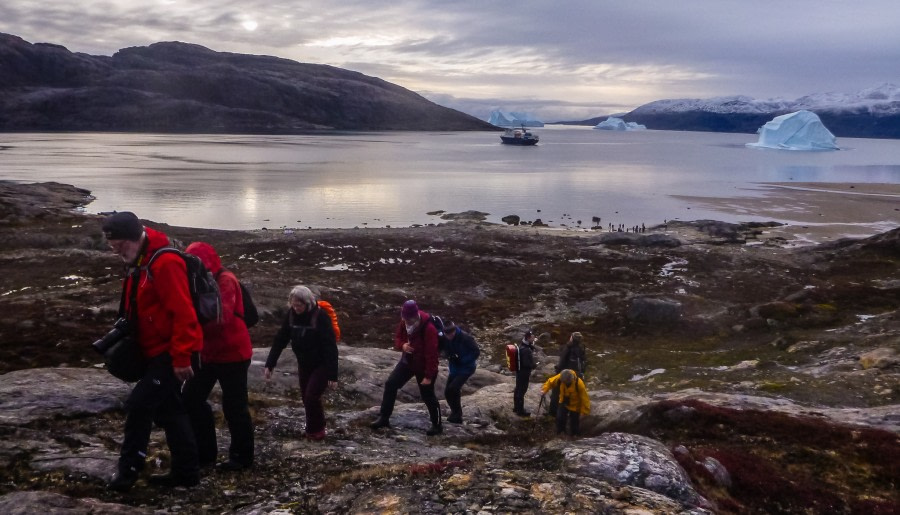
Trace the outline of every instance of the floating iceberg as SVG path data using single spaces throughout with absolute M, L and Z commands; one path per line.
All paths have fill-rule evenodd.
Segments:
M 835 137 L 824 125 L 815 113 L 805 110 L 778 116 L 765 124 L 758 130 L 759 138 L 757 143 L 748 143 L 747 147 L 810 151 L 823 150 L 838 150 Z
M 493 110 L 487 122 L 500 127 L 543 127 L 544 123 L 531 117 L 528 113 L 514 112 L 507 112 L 499 110 Z
M 592 128 L 600 130 L 623 131 L 645 130 L 646 126 L 633 122 L 625 122 L 623 119 L 611 116 L 606 120 L 597 124 L 597 125 Z

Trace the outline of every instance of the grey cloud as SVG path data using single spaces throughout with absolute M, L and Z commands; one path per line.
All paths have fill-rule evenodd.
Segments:
M 761 98 L 777 96 L 792 97 L 820 91 L 851 91 L 890 81 L 897 82 L 896 63 L 900 61 L 899 3 L 894 0 L 872 0 L 861 3 L 803 0 L 787 2 L 743 2 L 727 0 L 694 0 L 690 2 L 575 0 L 552 2 L 521 0 L 514 11 L 507 3 L 466 0 L 450 3 L 431 0 L 381 1 L 292 1 L 234 0 L 136 4 L 123 0 L 64 3 L 6 0 L 0 29 L 33 42 L 55 42 L 75 51 L 109 55 L 120 48 L 176 39 L 223 51 L 267 54 L 309 62 L 323 62 L 376 75 L 409 88 L 437 90 L 482 106 L 491 102 L 461 91 L 478 84 L 481 91 L 529 80 L 527 97 L 510 87 L 510 100 L 525 105 L 540 101 L 548 110 L 574 107 L 529 99 L 553 96 L 570 99 L 573 86 L 583 95 L 587 84 L 615 85 L 633 92 L 628 98 L 597 98 L 573 103 L 594 110 L 667 98 L 745 94 Z M 327 48 L 302 46 L 310 41 L 349 36 L 400 36 L 392 46 Z M 250 18 L 261 24 L 255 33 L 240 29 L 241 21 Z M 604 113 L 584 112 L 585 118 Z

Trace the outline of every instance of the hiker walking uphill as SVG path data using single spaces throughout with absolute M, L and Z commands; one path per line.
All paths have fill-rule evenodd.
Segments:
M 431 427 L 425 432 L 429 437 L 443 432 L 439 404 L 434 391 L 434 384 L 438 371 L 438 331 L 430 321 L 430 314 L 420 310 L 415 300 L 407 300 L 401 308 L 401 319 L 397 327 L 394 345 L 395 349 L 402 352 L 400 359 L 385 384 L 382 402 L 378 419 L 369 425 L 373 430 L 391 426 L 389 420 L 393 410 L 398 390 L 404 386 L 412 377 L 416 378 L 421 396 L 429 412 Z
M 542 386 L 542 395 L 551 390 L 558 391 L 557 398 L 558 406 L 556 416 L 556 426 L 557 434 L 563 434 L 569 421 L 570 435 L 578 435 L 580 431 L 580 416 L 590 414 L 590 402 L 585 385 L 573 370 L 565 369 L 558 374 L 548 379 Z
M 164 428 L 168 445 L 171 451 L 171 468 L 169 474 L 150 477 L 151 483 L 167 486 L 193 486 L 199 483 L 198 451 L 195 439 L 181 394 L 182 385 L 193 376 L 192 360 L 202 348 L 203 336 L 191 298 L 188 284 L 186 263 L 177 254 L 165 252 L 158 256 L 151 266 L 146 266 L 156 251 L 170 245 L 165 234 L 143 226 L 132 212 L 119 212 L 105 219 L 102 228 L 111 249 L 124 261 L 126 268 L 120 305 L 120 320 L 126 320 L 128 337 L 136 338 L 146 366 L 125 402 L 126 420 L 117 471 L 107 486 L 112 490 L 127 491 L 134 485 L 145 463 L 153 422 Z
M 461 389 L 477 368 L 477 360 L 480 354 L 480 350 L 474 338 L 450 321 L 444 324 L 444 337 L 446 341 L 444 348 L 448 357 L 449 373 L 445 388 L 444 395 L 451 412 L 447 419 L 448 423 L 462 424 Z
M 289 309 L 282 326 L 275 337 L 263 370 L 266 381 L 270 380 L 280 354 L 289 342 L 297 358 L 299 381 L 306 417 L 306 437 L 315 440 L 323 440 L 326 435 L 325 427 L 326 423 L 322 398 L 327 388 L 336 388 L 338 379 L 338 352 L 335 332 L 331 317 L 325 310 L 320 307 L 313 293 L 306 286 L 296 285 L 291 291 L 289 297 Z
M 522 417 L 529 417 L 531 413 L 524 409 L 524 397 L 528 387 L 531 374 L 536 365 L 534 357 L 534 342 L 536 338 L 531 330 L 527 330 L 518 346 L 516 378 L 513 398 L 514 404 L 513 409 L 514 413 Z
M 239 470 L 248 468 L 253 464 L 254 450 L 254 428 L 248 405 L 248 372 L 252 355 L 252 345 L 247 326 L 244 320 L 244 305 L 240 283 L 235 275 L 222 267 L 220 258 L 212 246 L 204 242 L 195 242 L 188 246 L 184 252 L 199 257 L 208 270 L 216 277 L 222 304 L 222 318 L 221 322 L 211 321 L 203 325 L 203 347 L 200 366 L 195 375 L 185 386 L 184 393 L 185 402 L 197 442 L 201 467 L 215 464 L 218 452 L 214 415 L 208 397 L 218 381 L 222 391 L 222 409 L 231 437 L 228 460 L 217 465 L 219 470 Z
M 586 353 L 583 344 L 583 338 L 581 332 L 573 332 L 561 350 L 559 360 L 554 370 L 557 374 L 566 369 L 570 369 L 574 371 L 580 379 L 584 380 L 584 374 L 586 367 Z M 557 386 L 551 395 L 547 415 L 556 416 L 557 412 L 559 391 Z

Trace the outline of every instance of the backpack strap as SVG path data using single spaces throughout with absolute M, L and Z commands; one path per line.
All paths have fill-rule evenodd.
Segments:
M 234 307 L 241 306 L 242 312 L 240 313 L 236 310 L 232 313 L 237 317 L 243 321 L 245 317 L 243 311 L 243 287 L 240 282 L 240 280 L 238 280 L 237 297 Z M 220 267 L 219 271 L 214 274 L 214 277 L 217 283 L 218 283 L 220 276 L 225 272 L 234 273 L 224 267 Z
M 154 252 L 150 258 L 145 266 L 141 266 L 139 269 L 146 270 L 147 274 L 147 279 L 152 281 L 153 279 L 151 269 L 151 267 L 156 260 L 159 256 L 165 253 L 174 253 L 182 257 L 182 252 L 174 247 L 162 247 Z

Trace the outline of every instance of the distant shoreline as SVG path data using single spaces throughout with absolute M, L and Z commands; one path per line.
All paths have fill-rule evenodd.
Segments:
M 745 214 L 756 219 L 767 219 L 780 221 L 791 220 L 787 226 L 770 230 L 774 234 L 787 233 L 797 239 L 818 242 L 828 241 L 845 237 L 866 237 L 900 227 L 900 184 L 880 183 L 835 183 L 779 182 L 759 184 L 765 195 L 758 197 L 728 197 L 674 196 L 707 208 L 740 216 Z

